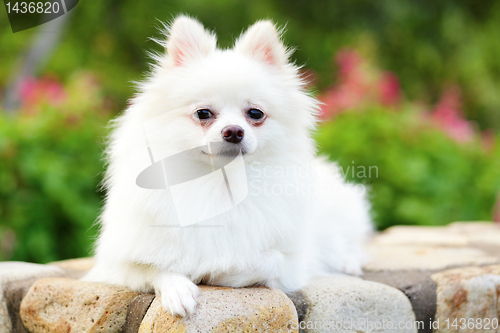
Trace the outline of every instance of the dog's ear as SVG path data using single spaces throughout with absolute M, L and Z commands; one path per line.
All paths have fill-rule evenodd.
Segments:
M 169 57 L 169 62 L 174 66 L 183 66 L 191 60 L 208 55 L 216 49 L 216 39 L 215 35 L 205 30 L 202 24 L 196 20 L 186 16 L 182 15 L 177 17 L 167 30 L 168 38 L 166 44 L 166 50 Z
M 234 49 L 237 51 L 260 60 L 270 65 L 281 67 L 287 64 L 290 53 L 281 41 L 280 37 L 281 33 L 277 30 L 275 25 L 270 20 L 262 20 L 264 21 L 259 21 L 252 25 L 246 32 L 242 34 L 236 42 Z

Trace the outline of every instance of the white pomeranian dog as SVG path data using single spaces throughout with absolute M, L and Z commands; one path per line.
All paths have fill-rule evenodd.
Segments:
M 140 292 L 156 292 L 165 309 L 176 315 L 184 316 L 195 311 L 199 291 L 197 284 L 237 287 L 260 285 L 292 292 L 304 286 L 311 277 L 333 273 L 362 274 L 363 243 L 372 231 L 368 201 L 360 188 L 345 182 L 335 165 L 317 157 L 311 134 L 315 127 L 318 102 L 306 89 L 297 67 L 289 61 L 290 51 L 281 42 L 280 33 L 271 21 L 258 21 L 239 37 L 232 49 L 223 50 L 216 48 L 216 37 L 197 21 L 181 15 L 167 28 L 166 53 L 156 55 L 151 74 L 139 87 L 139 91 L 123 115 L 116 119 L 107 152 L 109 164 L 105 183 L 108 193 L 101 219 L 101 230 L 96 249 L 96 265 L 83 279 L 126 286 Z

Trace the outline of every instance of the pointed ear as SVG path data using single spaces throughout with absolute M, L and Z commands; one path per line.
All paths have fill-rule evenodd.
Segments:
M 174 66 L 182 66 L 195 58 L 206 56 L 215 50 L 216 46 L 216 39 L 215 35 L 205 30 L 202 24 L 198 22 L 199 21 L 183 15 L 176 18 L 174 22 L 170 26 L 167 31 L 168 37 L 166 44 L 166 50 L 168 54 L 170 63 Z
M 259 21 L 252 25 L 246 32 L 242 34 L 236 42 L 234 49 L 237 51 L 249 56 L 253 57 L 270 65 L 281 67 L 287 64 L 290 53 L 282 43 L 280 39 L 281 32 L 278 32 L 275 25 L 270 20 L 262 20 L 264 21 Z

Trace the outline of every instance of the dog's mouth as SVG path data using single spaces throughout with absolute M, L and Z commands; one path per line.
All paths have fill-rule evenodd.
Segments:
M 229 158 L 233 158 L 239 155 L 240 150 L 236 151 L 231 151 L 213 152 L 210 154 L 211 153 L 202 150 L 201 153 L 207 156 L 213 156 Z M 241 150 L 241 154 L 244 155 L 247 153 L 242 149 Z
M 245 155 L 246 153 L 245 149 L 239 145 L 235 144 L 228 144 L 220 142 L 216 142 L 214 143 L 210 143 L 210 145 L 204 149 L 201 150 L 201 153 L 207 156 L 216 157 L 230 158 L 234 158 L 240 154 Z

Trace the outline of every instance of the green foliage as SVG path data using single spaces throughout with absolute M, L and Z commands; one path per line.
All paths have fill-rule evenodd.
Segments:
M 0 260 L 10 259 L 37 262 L 44 262 L 88 255 L 96 232 L 96 227 L 92 226 L 97 217 L 102 204 L 103 194 L 98 191 L 98 186 L 104 166 L 100 159 L 106 122 L 109 116 L 102 112 L 102 108 L 96 110 L 95 102 L 100 100 L 97 95 L 89 94 L 89 87 L 85 87 L 86 93 L 71 96 L 71 101 L 59 106 L 41 105 L 35 114 L 22 114 L 14 118 L 9 117 L 0 111 L 0 245 Z
M 321 153 L 338 162 L 348 179 L 368 185 L 376 223 L 380 229 L 399 224 L 440 225 L 459 220 L 491 220 L 493 207 L 497 193 L 500 189 L 500 157 L 498 145 L 497 151 L 485 149 L 479 139 L 468 143 L 458 143 L 439 130 L 430 126 L 420 113 L 407 110 L 398 112 L 385 110 L 380 108 L 341 113 L 333 120 L 322 125 L 317 134 L 317 139 Z M 369 167 L 374 167 L 370 177 L 368 173 Z M 366 177 L 362 174 L 363 167 L 366 168 Z

